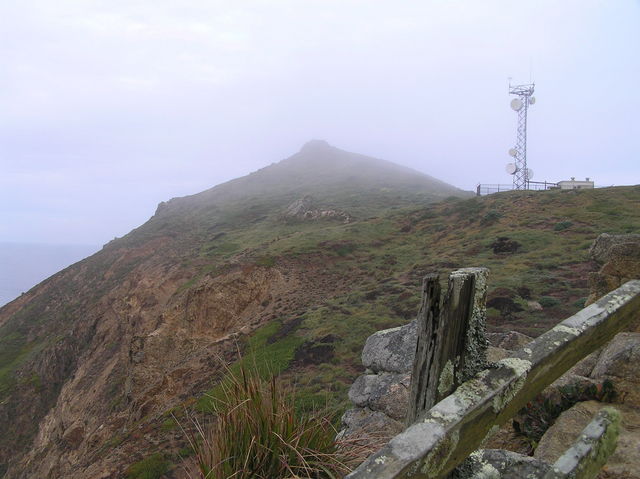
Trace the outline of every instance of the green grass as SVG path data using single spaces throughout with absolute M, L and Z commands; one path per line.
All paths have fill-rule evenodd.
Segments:
M 354 215 L 354 222 L 348 224 L 327 220 L 287 223 L 280 216 L 287 204 L 306 193 L 299 190 L 261 196 L 259 190 L 231 203 L 203 203 L 165 217 L 160 216 L 113 243 L 83 265 L 84 271 L 56 285 L 44 298 L 8 319 L 0 330 L 0 396 L 19 389 L 32 396 L 39 383 L 26 381 L 16 388 L 15 377 L 33 378 L 25 365 L 48 344 L 40 340 L 70 329 L 108 293 L 116 295 L 116 290 L 144 269 L 174 275 L 176 292 L 160 310 L 182 309 L 190 291 L 204 284 L 206 278 L 227 274 L 251 274 L 253 267 L 270 268 L 277 285 L 272 302 L 250 305 L 267 323 L 241 340 L 242 360 L 229 368 L 233 376 L 242 365 L 261 364 L 261 375 L 275 374 L 293 381 L 298 392 L 298 410 L 307 410 L 326 400 L 334 408 L 347 406 L 347 388 L 361 371 L 360 356 L 365 339 L 375 331 L 404 324 L 417 314 L 422 276 L 428 272 L 445 272 L 459 267 L 485 266 L 490 269 L 489 294 L 502 287 L 514 292 L 514 302 L 527 305 L 517 291 L 525 285 L 530 291 L 527 300 L 543 302 L 544 311 L 523 311 L 504 318 L 498 310 L 489 311 L 489 326 L 495 330 L 517 330 L 536 336 L 580 308 L 589 292 L 585 277 L 591 265 L 588 249 L 599 233 L 639 232 L 640 187 L 626 187 L 578 192 L 512 192 L 471 199 L 449 198 L 439 203 L 428 203 L 434 198 L 380 188 L 365 192 L 343 184 L 340 188 L 317 193 L 324 207 L 343 209 Z M 300 366 L 293 358 L 301 344 L 316 342 L 332 334 L 332 352 L 323 363 Z M 514 254 L 494 254 L 490 244 L 503 235 L 522 244 Z M 230 379 L 225 375 L 214 377 L 207 395 L 220 398 L 219 382 Z M 210 398 L 205 395 L 198 402 L 199 410 L 210 410 Z M 277 305 L 280 293 L 288 300 L 294 297 L 293 306 Z M 277 333 L 299 318 L 297 327 L 282 336 Z M 145 247 L 150 240 L 158 241 L 140 253 L 132 249 Z M 65 312 L 56 305 L 68 303 L 74 307 Z M 326 280 L 314 282 L 316 275 L 326 275 Z M 114 404 L 121 411 L 127 404 Z
M 160 479 L 165 473 L 169 471 L 170 463 L 162 454 L 156 453 L 132 465 L 126 470 L 126 479 Z
M 199 399 L 196 405 L 196 409 L 201 412 L 212 412 L 215 408 L 215 404 L 223 397 L 225 388 L 236 379 L 237 375 L 245 368 L 255 369 L 261 377 L 267 377 L 271 375 L 277 375 L 288 367 L 294 356 L 296 348 L 303 343 L 303 339 L 293 333 L 275 341 L 269 341 L 278 331 L 282 326 L 281 321 L 272 321 L 258 330 L 249 338 L 241 358 L 229 368 L 222 380 Z
M 28 342 L 26 337 L 18 331 L 5 332 L 7 328 L 0 328 L 0 400 L 9 395 L 12 389 L 17 383 L 15 372 L 31 357 L 42 349 L 46 343 L 36 342 Z M 27 377 L 26 383 L 31 384 L 36 391 L 41 389 L 42 384 L 40 379 L 34 372 Z

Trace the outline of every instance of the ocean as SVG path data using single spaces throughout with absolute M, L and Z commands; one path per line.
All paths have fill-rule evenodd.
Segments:
M 45 244 L 11 243 L 0 243 L 0 307 L 11 301 L 57 272 L 78 261 L 98 251 L 101 246 L 91 245 Z

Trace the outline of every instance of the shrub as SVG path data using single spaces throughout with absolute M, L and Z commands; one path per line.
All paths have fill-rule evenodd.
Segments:
M 487 225 L 492 224 L 504 216 L 498 211 L 493 209 L 487 212 L 482 218 L 481 223 L 485 225 Z
M 587 298 L 584 297 L 577 300 L 573 303 L 573 306 L 581 309 L 585 307 L 585 305 Z
M 126 474 L 127 479 L 158 479 L 169 470 L 169 463 L 161 454 L 156 453 L 132 465 L 127 469 Z
M 562 231 L 567 229 L 571 227 L 574 224 L 570 221 L 561 221 L 554 226 L 554 230 L 557 231 Z
M 539 304 L 545 308 L 548 308 L 556 306 L 560 304 L 560 300 L 556 298 L 549 296 L 544 296 L 539 299 Z
M 216 415 L 210 425 L 204 425 L 192 417 L 197 437 L 187 434 L 189 442 L 194 451 L 200 477 L 209 479 L 244 478 L 266 479 L 291 478 L 325 478 L 342 477 L 348 470 L 337 451 L 334 441 L 336 431 L 329 420 L 330 415 L 321 410 L 302 416 L 296 416 L 295 395 L 287 392 L 281 382 L 274 377 L 263 379 L 257 373 L 249 371 L 243 366 L 224 387 L 223 396 L 212 405 Z

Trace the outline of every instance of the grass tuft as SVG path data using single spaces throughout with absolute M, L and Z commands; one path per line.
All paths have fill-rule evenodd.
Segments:
M 336 431 L 329 419 L 330 415 L 321 410 L 300 416 L 296 412 L 294 394 L 289 393 L 277 378 L 262 379 L 258 373 L 243 366 L 237 374 L 228 376 L 234 379 L 225 385 L 222 397 L 212 404 L 215 414 L 214 420 L 206 426 L 191 416 L 196 433 L 191 435 L 183 429 L 194 452 L 197 465 L 196 477 L 210 479 L 232 479 L 325 478 L 340 478 L 349 471 L 334 442 Z

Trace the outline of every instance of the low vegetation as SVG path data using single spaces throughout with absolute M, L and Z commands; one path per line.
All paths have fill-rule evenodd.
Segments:
M 228 380 L 223 382 L 221 398 L 211 398 L 214 416 L 210 422 L 205 424 L 191 417 L 196 434 L 187 434 L 189 442 L 195 453 L 198 477 L 210 479 L 226 479 L 333 478 L 342 477 L 347 471 L 346 458 L 342 457 L 334 442 L 336 431 L 326 410 L 322 409 L 300 415 L 296 412 L 295 395 L 274 376 L 264 380 L 257 371 L 241 366 L 236 374 L 229 371 Z
M 156 453 L 132 465 L 126 470 L 126 479 L 160 479 L 169 469 L 170 463 L 162 454 Z
M 612 402 L 616 395 L 615 389 L 611 381 L 605 380 L 602 384 L 582 386 L 578 384 L 573 384 L 562 386 L 552 394 L 541 394 L 533 401 L 526 405 L 513 420 L 512 424 L 517 434 L 524 438 L 532 453 L 535 450 L 542 436 L 561 414 L 579 402 L 593 400 L 604 402 Z

